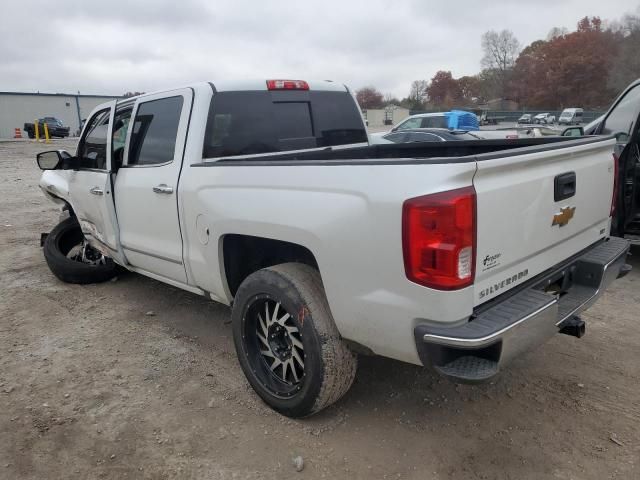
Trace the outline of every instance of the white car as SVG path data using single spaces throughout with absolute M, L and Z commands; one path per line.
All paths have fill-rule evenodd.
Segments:
M 565 108 L 561 113 L 558 119 L 558 124 L 561 125 L 565 124 L 568 125 L 580 125 L 583 120 L 583 116 L 584 112 L 582 108 Z
M 542 113 L 535 115 L 533 119 L 533 123 L 538 124 L 543 124 L 547 125 L 550 124 L 554 124 L 556 120 L 555 116 L 549 113 Z
M 540 138 L 503 142 L 437 142 L 369 146 L 362 116 L 352 93 L 340 83 L 275 80 L 200 83 L 99 105 L 87 119 L 75 155 L 53 150 L 38 155 L 43 193 L 66 210 L 69 215 L 44 238 L 44 255 L 52 273 L 65 282 L 90 283 L 109 279 L 124 268 L 232 307 L 232 330 L 238 360 L 251 386 L 268 405 L 285 415 L 299 417 L 312 414 L 333 403 L 348 391 L 356 374 L 357 354 L 375 354 L 431 368 L 454 381 L 487 381 L 494 377 L 510 360 L 559 332 L 581 337 L 586 324 L 576 316 L 595 301 L 616 277 L 626 272 L 627 241 L 608 236 L 614 183 L 613 140 L 604 136 L 579 139 Z

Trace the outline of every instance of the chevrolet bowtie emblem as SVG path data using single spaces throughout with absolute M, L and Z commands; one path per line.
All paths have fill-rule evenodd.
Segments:
M 569 206 L 561 208 L 560 212 L 556 213 L 553 218 L 552 226 L 558 225 L 561 227 L 567 225 L 574 215 L 576 207 L 570 207 Z

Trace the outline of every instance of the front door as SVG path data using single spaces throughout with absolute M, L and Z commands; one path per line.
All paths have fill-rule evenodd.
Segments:
M 193 96 L 192 89 L 181 89 L 142 97 L 135 104 L 128 130 L 122 167 L 118 171 L 115 182 L 115 204 L 120 232 L 120 242 L 129 264 L 144 271 L 183 283 L 188 283 L 182 255 L 182 238 L 178 212 L 178 182 L 182 164 L 188 124 Z
M 115 215 L 112 184 L 111 147 L 112 125 L 116 102 L 114 101 L 97 107 L 91 114 L 78 145 L 77 153 L 78 169 L 69 172 L 69 196 L 71 205 L 78 220 L 82 230 L 89 243 L 104 254 L 113 258 L 119 263 L 124 264 L 125 260 L 119 245 L 118 232 L 118 226 Z

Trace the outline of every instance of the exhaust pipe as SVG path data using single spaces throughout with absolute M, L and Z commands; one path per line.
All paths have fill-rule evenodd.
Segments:
M 576 316 L 572 316 L 572 317 L 562 322 L 561 326 L 560 333 L 580 338 L 586 333 L 586 324 L 580 317 Z

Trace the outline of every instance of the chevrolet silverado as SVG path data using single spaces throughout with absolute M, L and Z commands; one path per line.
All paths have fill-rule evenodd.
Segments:
M 457 382 L 489 381 L 513 358 L 559 332 L 581 337 L 586 325 L 577 315 L 592 304 L 613 280 L 627 272 L 627 241 L 609 236 L 615 186 L 614 139 L 609 137 L 575 138 L 561 137 L 371 145 L 356 101 L 347 87 L 330 81 L 265 80 L 260 81 L 203 83 L 102 104 L 87 119 L 75 154 L 55 150 L 38 154 L 43 193 L 66 211 L 68 216 L 43 239 L 44 256 L 52 272 L 64 282 L 87 283 L 107 280 L 125 268 L 232 307 L 232 332 L 239 362 L 252 388 L 271 408 L 291 417 L 309 416 L 336 401 L 349 390 L 356 374 L 357 354 L 375 354 L 431 368 Z

